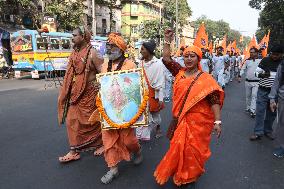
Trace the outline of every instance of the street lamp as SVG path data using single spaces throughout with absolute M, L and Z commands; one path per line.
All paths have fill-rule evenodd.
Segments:
M 176 47 L 178 48 L 179 43 L 178 38 L 178 0 L 176 0 Z
M 159 10 L 160 8 L 159 13 L 160 20 L 159 29 L 159 42 L 160 54 L 161 57 L 162 53 L 162 36 L 161 38 L 162 34 L 161 28 L 162 26 L 162 15 L 161 17 L 162 13 L 162 11 L 161 4 L 162 6 L 162 1 L 157 2 L 159 3 Z
M 96 24 L 95 9 L 95 0 L 92 0 L 92 29 L 93 37 L 97 36 L 96 35 Z

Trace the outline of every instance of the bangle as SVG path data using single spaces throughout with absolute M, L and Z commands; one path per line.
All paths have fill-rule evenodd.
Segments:
M 171 45 L 171 42 L 165 40 L 164 43 L 170 45 Z
M 218 120 L 213 123 L 216 124 L 221 125 L 222 123 L 222 121 Z

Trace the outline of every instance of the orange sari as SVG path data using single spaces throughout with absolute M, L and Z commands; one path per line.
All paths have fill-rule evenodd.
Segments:
M 126 129 L 125 129 L 102 130 L 102 138 L 105 151 L 104 152 L 105 161 L 107 162 L 108 167 L 112 167 L 116 166 L 119 162 L 123 160 L 130 161 L 130 153 L 135 153 L 139 151 L 140 147 L 138 140 L 136 137 L 135 132 L 133 128 L 128 128 Z M 136 68 L 136 65 L 130 60 L 125 60 L 125 61 L 122 66 L 121 70 L 125 70 L 134 69 Z M 108 72 L 107 71 L 108 64 L 106 62 L 102 67 L 102 73 Z M 112 66 L 112 70 L 116 70 L 117 64 L 113 64 Z
M 156 169 L 154 175 L 158 184 L 165 184 L 170 177 L 173 176 L 174 183 L 178 186 L 194 182 L 205 172 L 204 167 L 206 161 L 207 161 L 211 154 L 209 146 L 211 138 L 211 135 L 214 123 L 214 115 L 210 105 L 206 98 L 209 95 L 214 92 L 219 92 L 221 107 L 224 99 L 224 92 L 210 75 L 206 73 L 203 73 L 193 86 L 186 101 L 178 122 L 178 126 L 170 143 L 170 147 L 166 154 Z M 176 77 L 176 80 L 173 87 L 174 88 L 173 105 L 173 115 L 177 116 L 181 107 L 188 88 L 183 86 L 189 86 L 194 79 L 193 77 L 187 78 L 184 77 L 184 71 L 180 71 Z

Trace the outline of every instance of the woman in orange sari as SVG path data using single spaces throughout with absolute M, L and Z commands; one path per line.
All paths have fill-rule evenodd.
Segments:
M 173 32 L 170 30 L 165 30 L 165 41 L 163 59 L 164 64 L 171 72 L 176 79 L 173 88 L 173 116 L 178 118 L 178 124 L 170 143 L 170 147 L 166 154 L 156 169 L 154 175 L 158 184 L 163 185 L 168 181 L 169 177 L 173 176 L 174 183 L 178 186 L 193 183 L 205 172 L 204 167 L 205 163 L 209 158 L 211 153 L 209 147 L 212 130 L 216 131 L 218 138 L 221 133 L 221 116 L 220 110 L 223 104 L 224 96 L 224 92 L 212 77 L 212 76 L 207 73 L 202 73 L 192 86 L 189 94 L 186 99 L 186 94 L 190 85 L 201 71 L 200 62 L 202 55 L 201 49 L 195 46 L 187 47 L 183 54 L 184 58 L 185 68 L 183 68 L 177 63 L 172 60 L 170 56 L 170 42 L 173 38 Z M 179 112 L 182 108 L 182 110 L 179 116 Z

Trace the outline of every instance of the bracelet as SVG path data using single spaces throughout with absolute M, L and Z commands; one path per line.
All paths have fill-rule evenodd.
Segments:
M 213 123 L 216 124 L 221 125 L 222 123 L 222 121 L 218 120 Z
M 164 43 L 170 45 L 171 45 L 171 42 L 165 40 Z

